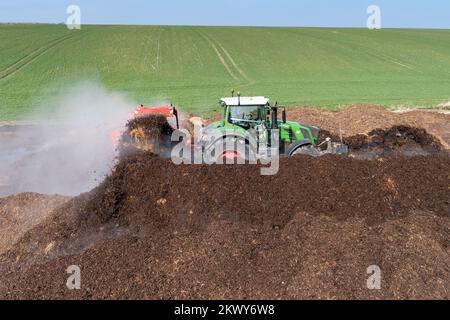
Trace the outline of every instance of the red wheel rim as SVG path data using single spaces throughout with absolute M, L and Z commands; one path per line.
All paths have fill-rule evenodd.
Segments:
M 226 159 L 235 160 L 239 158 L 241 156 L 240 153 L 234 150 L 227 150 L 223 152 L 221 156 L 218 157 L 218 159 Z

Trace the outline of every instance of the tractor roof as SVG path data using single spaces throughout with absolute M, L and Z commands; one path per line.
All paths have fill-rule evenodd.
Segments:
M 244 106 L 266 105 L 269 103 L 269 99 L 265 97 L 240 97 L 240 102 L 238 97 L 233 97 L 229 98 L 223 98 L 219 101 L 222 105 L 235 106 L 239 105 Z

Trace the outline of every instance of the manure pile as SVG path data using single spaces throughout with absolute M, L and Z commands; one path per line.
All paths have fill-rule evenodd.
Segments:
M 28 231 L 8 250 L 0 255 L 0 297 L 8 299 L 94 299 L 309 299 L 450 298 L 450 158 L 438 141 L 424 130 L 406 126 L 395 126 L 389 129 L 372 131 L 368 134 L 343 137 L 354 153 L 359 150 L 376 150 L 376 156 L 368 160 L 350 156 L 299 157 L 281 159 L 279 173 L 274 176 L 260 176 L 260 166 L 174 165 L 171 161 L 148 151 L 125 152 L 114 170 L 98 188 L 57 206 L 49 216 Z M 73 264 L 81 267 L 82 290 L 69 291 L 66 286 L 68 275 L 65 270 Z M 380 266 L 382 274 L 381 290 L 368 290 L 367 285 L 367 268 L 373 265 Z M 406 146 L 419 146 L 427 154 L 403 152 Z M 6 207 L 14 198 L 1 199 L 0 205 Z

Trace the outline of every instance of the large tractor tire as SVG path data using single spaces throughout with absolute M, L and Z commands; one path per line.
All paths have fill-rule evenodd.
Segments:
M 204 156 L 205 162 L 210 164 L 215 163 L 239 164 L 250 163 L 255 163 L 257 158 L 255 150 L 251 146 L 248 142 L 239 137 L 231 136 L 227 136 L 217 140 L 205 149 Z

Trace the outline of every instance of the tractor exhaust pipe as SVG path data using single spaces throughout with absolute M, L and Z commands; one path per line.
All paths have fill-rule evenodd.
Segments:
M 240 99 L 241 95 L 239 91 L 237 94 L 238 100 L 238 106 L 242 105 L 241 104 Z
M 283 124 L 286 124 L 287 120 L 287 115 L 286 108 L 284 108 L 282 112 L 282 120 Z
M 272 129 L 277 130 L 279 128 L 278 123 L 278 109 L 277 102 L 273 108 L 272 106 Z

